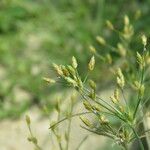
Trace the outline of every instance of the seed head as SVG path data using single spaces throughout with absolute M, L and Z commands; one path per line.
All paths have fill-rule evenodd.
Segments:
M 126 56 L 126 50 L 124 46 L 120 43 L 117 44 L 117 45 L 119 52 L 120 55 L 124 57 Z
M 71 84 L 75 87 L 77 87 L 77 84 L 75 80 L 74 80 L 70 77 L 65 77 L 64 79 L 70 84 Z
M 43 76 L 43 80 L 47 82 L 48 83 L 55 83 L 56 81 L 50 78 L 44 77 Z
M 92 109 L 97 111 L 100 112 L 101 111 L 101 107 L 99 105 L 95 104 L 93 106 L 92 104 Z
M 112 64 L 112 58 L 110 54 L 108 54 L 107 53 L 106 58 L 109 64 Z
M 80 118 L 85 125 L 89 127 L 92 127 L 92 125 L 90 121 L 86 118 L 82 116 L 80 116 Z
M 89 70 L 92 71 L 94 69 L 95 65 L 95 57 L 93 55 L 88 65 Z
M 130 22 L 129 19 L 129 18 L 126 14 L 124 17 L 124 22 L 125 26 L 128 26 Z
M 125 111 L 124 107 L 120 105 L 119 108 L 121 112 L 125 112 Z
M 88 98 L 92 98 L 90 99 L 94 100 L 96 99 L 96 91 L 95 90 L 91 90 L 91 91 L 88 96 L 90 97 Z
M 141 85 L 138 81 L 134 81 L 133 85 L 132 86 L 135 90 L 139 90 Z
M 76 74 L 76 72 L 74 68 L 70 65 L 69 66 L 68 64 L 67 69 L 72 76 L 75 76 Z
M 114 96 L 118 101 L 119 99 L 119 89 L 117 87 L 114 91 Z
M 69 72 L 65 66 L 61 65 L 62 73 L 63 71 L 64 76 L 69 76 L 71 74 Z
M 133 27 L 130 23 L 129 19 L 127 15 L 125 15 L 124 18 L 124 26 L 123 33 L 123 37 L 127 40 L 131 39 L 131 38 L 134 33 L 134 28 Z
M 114 27 L 112 23 L 108 20 L 106 22 L 107 27 L 112 30 L 114 29 Z
M 124 76 L 120 68 L 118 68 L 117 71 L 117 83 L 120 88 L 123 88 L 125 84 Z
M 142 43 L 144 46 L 144 48 L 147 44 L 147 37 L 144 35 L 142 35 L 141 39 L 142 37 Z
M 118 102 L 118 101 L 114 96 L 110 96 L 111 101 L 115 104 L 119 103 Z
M 72 64 L 73 68 L 77 68 L 78 65 L 77 62 L 76 58 L 73 56 L 72 59 Z
M 93 80 L 89 80 L 89 84 L 92 89 L 95 90 L 96 90 L 96 84 Z
M 86 100 L 84 100 L 83 103 L 84 107 L 89 111 L 93 110 L 92 109 L 92 107 L 90 103 Z
M 101 45 L 106 45 L 106 42 L 104 38 L 100 36 L 97 36 L 96 39 Z
M 96 53 L 96 50 L 94 46 L 90 45 L 89 48 L 92 53 Z
M 30 125 L 31 121 L 30 122 L 30 118 L 27 114 L 26 116 L 26 121 L 27 125 Z
M 137 52 L 137 62 L 139 65 L 141 69 L 145 66 L 145 64 L 144 57 L 140 56 L 142 55 Z
M 36 138 L 34 137 L 28 137 L 28 141 L 31 142 L 33 142 L 35 144 L 39 143 L 38 142 Z
M 53 63 L 53 66 L 58 75 L 63 76 L 63 72 L 60 65 L 59 67 L 57 64 Z
M 100 119 L 100 123 L 103 125 L 105 125 L 109 123 L 108 119 L 107 119 L 103 116 L 101 116 Z

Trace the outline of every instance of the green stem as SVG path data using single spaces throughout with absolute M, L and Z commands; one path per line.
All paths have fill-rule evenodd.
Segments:
M 133 115 L 133 118 L 135 118 L 138 110 L 138 108 L 142 99 L 142 97 L 140 95 L 140 90 L 138 92 L 138 101 Z M 141 87 L 143 83 L 144 77 L 145 68 L 144 65 L 141 73 L 140 87 L 141 89 Z M 143 60 L 144 58 L 144 53 L 143 55 Z
M 133 118 L 137 117 L 136 116 L 137 111 L 139 106 L 142 99 L 142 97 L 140 95 L 140 90 L 138 93 L 138 101 L 133 115 Z M 142 86 L 143 79 L 144 71 L 142 71 L 141 84 Z
M 64 118 L 60 120 L 56 123 L 50 126 L 49 129 L 53 129 L 51 128 L 55 127 L 62 122 L 69 119 L 69 117 L 71 118 L 74 117 L 83 115 L 88 114 L 93 112 L 81 112 L 83 113 L 79 113 L 71 115 L 72 116 L 67 117 Z
M 67 141 L 66 150 L 70 149 L 69 148 L 70 135 L 71 129 L 71 121 L 72 121 L 70 117 L 69 120 L 69 121 L 67 135 Z M 71 113 L 69 115 L 71 116 L 72 115 L 73 107 L 73 102 L 71 100 L 71 108 L 69 113 Z
M 76 149 L 77 150 L 79 150 L 83 143 L 87 140 L 88 136 L 89 135 L 85 136 L 84 138 L 79 144 Z
M 130 127 L 133 131 L 135 135 L 135 136 L 139 142 L 139 143 L 141 150 L 144 150 L 144 147 L 142 142 L 139 136 L 134 128 L 130 125 Z
M 107 107 L 108 107 L 99 102 L 98 101 L 94 100 L 98 104 L 105 108 L 105 109 L 109 110 L 110 112 L 114 113 L 114 111 L 117 112 L 118 114 L 122 115 L 122 113 L 117 109 L 115 107 L 113 107 L 113 105 L 110 105 L 109 103 L 101 98 L 101 97 L 99 97 L 97 94 L 96 97 L 97 98 L 110 107 L 110 108 Z M 88 89 L 85 89 L 90 94 L 90 91 Z M 85 95 L 87 95 L 88 96 L 88 94 L 86 94 L 86 92 L 83 91 L 85 93 Z M 113 110 L 109 109 L 112 108 Z M 83 95 L 84 96 L 84 95 Z M 113 111 L 114 110 L 114 111 Z

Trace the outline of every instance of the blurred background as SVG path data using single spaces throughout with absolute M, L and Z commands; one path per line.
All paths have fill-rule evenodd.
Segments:
M 105 54 L 105 50 L 108 51 L 107 49 L 97 45 L 95 38 L 98 35 L 104 36 L 111 45 L 115 45 L 117 40 L 117 36 L 106 29 L 106 20 L 110 20 L 116 28 L 121 29 L 123 22 L 123 18 L 125 14 L 129 16 L 130 20 L 134 27 L 135 37 L 142 33 L 149 35 L 150 31 L 149 24 L 150 26 L 150 0 L 69 0 L 0 0 L 0 82 L 0 127 L 15 129 L 14 134 L 18 133 L 17 139 L 19 137 L 18 128 L 21 132 L 22 126 L 24 121 L 20 123 L 20 121 L 26 112 L 30 111 L 36 113 L 43 114 L 43 106 L 47 105 L 50 113 L 55 104 L 53 96 L 54 95 L 67 93 L 67 88 L 62 85 L 50 86 L 45 84 L 42 79 L 44 76 L 48 77 L 52 74 L 51 67 L 52 62 L 66 64 L 70 62 L 73 55 L 76 57 L 79 62 L 79 68 L 81 75 L 85 76 L 86 65 L 91 55 L 89 48 L 91 44 L 96 46 L 100 51 L 101 54 Z M 97 64 L 98 66 L 94 73 L 92 75 L 95 80 L 99 83 L 106 83 L 110 77 L 106 78 L 105 72 L 106 66 L 101 66 L 104 64 Z M 0 133 L 0 148 L 2 144 L 3 150 L 8 150 L 12 148 L 17 150 L 17 144 L 9 143 L 7 147 L 7 142 L 4 142 L 4 135 L 8 137 L 10 133 L 6 134 L 4 131 Z M 137 49 L 137 38 L 133 38 L 133 49 Z M 23 143 L 26 138 L 23 133 L 22 137 Z M 15 128 L 18 124 L 19 121 L 19 127 Z M 99 68 L 103 69 L 105 70 L 99 70 Z

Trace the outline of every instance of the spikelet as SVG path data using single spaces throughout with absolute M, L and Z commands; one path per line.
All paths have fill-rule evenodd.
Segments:
M 73 55 L 72 60 L 72 64 L 73 68 L 77 68 L 78 64 L 76 59 Z
M 126 14 L 124 17 L 124 23 L 123 36 L 126 40 L 130 40 L 132 36 L 134 33 L 134 29 L 132 25 L 130 23 L 129 18 Z
M 36 137 L 31 136 L 33 137 L 28 137 L 28 141 L 31 142 L 33 142 L 35 144 L 39 143 L 38 142 L 36 138 Z
M 27 125 L 30 125 L 31 121 L 30 122 L 30 118 L 27 114 L 26 116 L 26 121 Z
M 92 127 L 92 125 L 90 121 L 86 118 L 82 116 L 80 116 L 80 118 L 85 125 L 89 127 Z
M 58 75 L 63 76 L 63 72 L 60 65 L 59 67 L 57 64 L 53 63 L 53 66 Z
M 84 100 L 83 103 L 84 107 L 89 111 L 93 110 L 92 109 L 92 107 L 90 103 L 86 100 Z
M 101 111 L 101 107 L 97 104 L 93 104 L 92 107 L 92 109 L 97 111 L 100 112 Z
M 117 83 L 120 88 L 123 88 L 125 84 L 125 81 L 124 76 L 120 68 L 118 68 L 116 74 L 117 72 Z
M 119 102 L 119 89 L 117 87 L 114 91 L 114 93 L 110 98 L 113 103 L 116 104 Z
M 64 76 L 69 76 L 70 74 L 66 67 L 63 65 L 61 65 L 62 73 L 63 71 Z
M 101 45 L 106 45 L 106 42 L 104 38 L 100 36 L 97 36 L 96 39 Z
M 137 62 L 142 70 L 145 66 L 145 63 L 144 58 L 145 57 L 141 56 L 142 55 L 137 52 Z
M 75 77 L 76 73 L 75 69 L 70 65 L 67 65 L 67 69 L 71 75 Z
M 106 57 L 107 62 L 110 64 L 112 64 L 112 58 L 110 54 L 107 54 Z
M 116 98 L 114 96 L 110 96 L 111 101 L 115 104 L 118 102 Z
M 118 43 L 117 46 L 119 53 L 122 57 L 125 57 L 126 56 L 126 52 L 127 52 L 124 46 L 120 43 Z
M 130 23 L 129 18 L 126 14 L 124 17 L 124 22 L 125 26 L 128 26 Z
M 75 87 L 77 87 L 77 82 L 70 77 L 65 77 L 64 79 L 70 84 L 74 86 Z
M 96 50 L 94 46 L 90 45 L 89 48 L 92 53 L 96 53 Z
M 139 89 L 141 85 L 139 82 L 140 81 L 134 81 L 133 86 L 132 84 L 133 89 L 138 90 L 139 90 Z
M 107 120 L 104 116 L 101 116 L 100 118 L 100 122 L 102 125 L 106 125 L 109 124 L 108 118 Z
M 89 80 L 89 86 L 94 90 L 96 90 L 96 84 L 93 80 Z
M 56 81 L 50 78 L 44 77 L 43 76 L 43 80 L 47 82 L 48 83 L 55 83 Z
M 147 37 L 144 35 L 143 34 L 141 38 L 142 39 L 142 43 L 145 47 L 147 44 Z
M 114 27 L 112 23 L 108 20 L 106 20 L 106 24 L 109 29 L 112 30 L 114 29 Z
M 88 65 L 88 69 L 91 71 L 94 69 L 95 65 L 95 57 L 93 55 L 91 59 L 90 60 L 90 61 Z

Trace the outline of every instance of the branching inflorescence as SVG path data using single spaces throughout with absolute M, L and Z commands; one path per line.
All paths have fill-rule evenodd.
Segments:
M 115 73 L 116 79 L 115 88 L 113 93 L 110 97 L 110 99 L 104 99 L 100 97 L 97 93 L 97 84 L 86 76 L 83 80 L 78 71 L 78 64 L 77 60 L 73 55 L 71 65 L 61 65 L 53 64 L 53 67 L 57 74 L 60 80 L 61 80 L 71 87 L 75 88 L 81 96 L 83 105 L 88 112 L 82 112 L 78 114 L 72 114 L 73 104 L 71 102 L 71 110 L 68 116 L 62 119 L 58 118 L 57 122 L 51 124 L 50 127 L 56 136 L 61 150 L 63 149 L 59 136 L 56 131 L 57 125 L 63 121 L 69 119 L 70 121 L 68 128 L 68 132 L 66 134 L 66 138 L 69 144 L 69 134 L 71 126 L 71 118 L 76 116 L 80 116 L 80 118 L 83 123 L 82 128 L 92 133 L 100 135 L 105 136 L 113 140 L 116 144 L 120 145 L 123 149 L 129 149 L 129 147 L 134 141 L 136 139 L 138 140 L 141 150 L 145 150 L 141 139 L 145 136 L 145 132 L 138 133 L 139 123 L 143 115 L 142 113 L 143 100 L 145 88 L 144 81 L 144 75 L 146 68 L 146 59 L 149 54 L 146 48 L 147 43 L 147 39 L 145 35 L 143 35 L 142 38 L 143 49 L 142 53 L 138 52 L 136 54 L 136 59 L 138 66 L 138 74 L 140 71 L 140 77 L 135 80 L 131 87 L 136 89 L 135 96 L 137 92 L 137 99 L 134 107 L 131 107 L 128 98 L 125 94 L 126 90 L 125 88 L 128 83 L 127 77 L 123 75 L 123 70 L 119 67 L 115 69 Z M 123 30 L 123 34 L 119 33 L 125 40 L 129 41 L 134 32 L 131 24 L 130 26 L 129 20 L 126 15 L 124 19 L 125 26 Z M 88 70 L 88 73 L 94 70 L 95 64 L 95 56 L 92 56 L 87 66 Z M 120 55 L 124 57 L 126 54 L 126 50 L 125 46 L 119 42 L 118 47 Z M 102 37 L 98 36 L 97 41 L 103 45 L 107 45 L 105 40 Z M 99 56 L 95 48 L 91 45 L 90 49 L 95 55 L 99 57 L 103 60 L 103 56 Z M 107 26 L 112 30 L 117 32 L 111 22 L 107 20 Z M 60 82 L 49 78 L 44 78 L 45 82 L 51 83 Z M 110 63 L 112 62 L 110 55 L 106 55 Z M 108 45 L 108 47 L 115 51 L 117 50 Z M 60 113 L 59 107 L 57 107 L 57 111 Z M 86 114 L 89 114 L 88 117 L 83 116 Z M 68 149 L 68 143 L 65 148 Z M 138 112 L 141 115 L 137 115 Z M 94 118 L 93 120 L 90 118 Z

